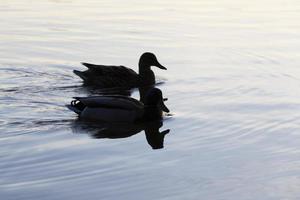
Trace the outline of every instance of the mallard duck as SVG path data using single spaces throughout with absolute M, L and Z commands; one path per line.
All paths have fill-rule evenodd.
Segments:
M 93 97 L 74 97 L 75 101 L 74 99 L 67 107 L 71 110 L 78 114 L 81 119 L 96 121 L 111 122 L 130 122 L 149 121 L 158 119 L 162 118 L 162 111 L 169 112 L 169 109 L 165 105 L 163 101 L 162 92 L 157 88 L 152 88 L 147 94 L 145 100 L 145 104 L 133 98 L 125 96 L 119 95 L 91 96 Z
M 147 52 L 141 55 L 139 62 L 139 75 L 133 70 L 129 68 L 122 66 L 101 65 L 97 65 L 88 63 L 81 63 L 89 69 L 85 71 L 72 70 L 77 75 L 83 80 L 85 85 L 96 86 L 102 88 L 113 88 L 117 87 L 126 88 L 133 88 L 147 85 L 151 85 L 155 84 L 155 76 L 152 70 L 151 71 L 151 66 L 155 66 L 161 69 L 166 70 L 166 68 L 159 63 L 156 57 L 153 53 Z

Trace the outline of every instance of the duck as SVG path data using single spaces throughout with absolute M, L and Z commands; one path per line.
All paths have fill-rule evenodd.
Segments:
M 138 65 L 139 69 L 139 73 L 138 73 L 131 69 L 124 66 L 103 65 L 99 65 L 82 62 L 81 64 L 88 68 L 86 71 L 73 70 L 73 73 L 80 77 L 83 81 L 83 84 L 87 86 L 95 86 L 99 88 L 123 88 L 130 89 L 148 85 L 155 85 L 155 75 L 151 69 L 151 65 L 157 67 L 163 70 L 167 70 L 167 68 L 160 64 L 154 54 L 150 52 L 144 52 L 140 57 Z
M 149 121 L 154 120 L 162 119 L 163 111 L 168 113 L 169 110 L 164 103 L 164 101 L 161 90 L 157 88 L 151 88 L 146 95 L 144 103 L 135 99 L 131 97 L 119 95 L 108 95 L 85 97 L 72 97 L 76 100 L 71 101 L 70 105 L 67 105 L 68 108 L 78 114 L 79 118 L 85 120 L 93 121 L 110 122 L 117 122 L 132 123 Z

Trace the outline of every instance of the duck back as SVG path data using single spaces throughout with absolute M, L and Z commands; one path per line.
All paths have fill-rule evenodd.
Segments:
M 101 107 L 111 108 L 127 110 L 133 110 L 138 111 L 144 108 L 144 104 L 139 101 L 130 97 L 119 95 L 108 95 L 104 96 L 100 96 L 84 97 L 75 97 L 73 98 L 79 101 L 86 107 L 94 108 Z
M 113 108 L 115 109 L 102 107 L 98 108 L 92 108 L 88 107 L 84 109 L 80 116 L 80 118 L 82 118 L 88 120 L 96 121 L 111 122 L 133 122 L 142 117 L 142 113 L 138 112 L 134 110 L 129 110 L 118 108 Z
M 72 71 L 81 78 L 83 79 L 85 85 L 95 85 L 99 87 L 107 88 L 120 87 L 129 88 L 134 87 L 138 85 L 138 74 L 133 70 L 129 68 L 122 66 L 101 65 L 97 65 L 86 63 L 81 63 L 88 68 L 88 70 L 81 72 L 76 70 Z

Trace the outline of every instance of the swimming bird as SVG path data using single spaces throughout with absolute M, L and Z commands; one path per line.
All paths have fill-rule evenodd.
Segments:
M 141 56 L 138 63 L 139 67 L 139 73 L 137 73 L 133 70 L 124 66 L 100 65 L 93 64 L 87 63 L 81 63 L 89 69 L 85 71 L 72 70 L 74 73 L 80 77 L 83 81 L 85 85 L 96 86 L 102 88 L 113 88 L 117 87 L 124 88 L 128 89 L 142 86 L 151 85 L 155 84 L 155 76 L 152 70 L 151 71 L 151 66 L 155 66 L 161 69 L 166 70 L 166 68 L 159 63 L 155 55 L 149 52 L 144 52 Z
M 72 101 L 70 105 L 67 105 L 68 108 L 78 114 L 80 119 L 96 121 L 109 122 L 134 122 L 149 121 L 154 120 L 161 119 L 163 111 L 169 112 L 169 110 L 164 103 L 161 90 L 157 88 L 152 88 L 147 94 L 145 98 L 145 104 L 133 98 L 125 96 L 119 95 L 106 95 L 102 96 L 82 97 L 74 97 L 75 100 Z

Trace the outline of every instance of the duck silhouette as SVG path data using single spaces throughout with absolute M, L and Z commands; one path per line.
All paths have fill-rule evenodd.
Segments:
M 164 103 L 164 101 L 161 90 L 157 88 L 151 88 L 147 93 L 144 98 L 144 102 L 139 101 L 133 98 L 127 96 L 117 95 L 108 95 L 85 97 L 74 97 L 75 100 L 72 101 L 70 105 L 67 105 L 68 108 L 78 114 L 81 119 L 89 120 L 93 121 L 114 122 L 136 122 L 156 120 L 162 118 L 163 111 L 169 112 L 169 110 Z
M 155 84 L 155 76 L 152 70 L 151 71 L 151 66 L 155 66 L 161 69 L 166 70 L 166 68 L 159 63 L 155 55 L 149 52 L 144 52 L 141 56 L 138 63 L 139 67 L 139 73 L 137 73 L 133 70 L 124 66 L 100 65 L 93 64 L 87 63 L 81 63 L 89 69 L 85 71 L 72 70 L 74 73 L 80 77 L 83 81 L 84 85 L 91 86 L 96 86 L 100 88 L 123 88 L 130 89 L 132 88 Z

